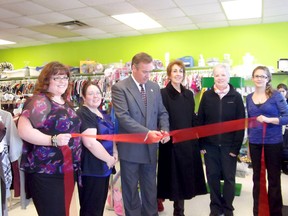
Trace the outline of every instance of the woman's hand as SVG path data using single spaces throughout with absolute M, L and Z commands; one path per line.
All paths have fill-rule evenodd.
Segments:
M 279 124 L 279 118 L 275 117 L 267 117 L 263 115 L 261 115 L 257 117 L 256 120 L 261 123 L 271 123 L 277 125 Z
M 114 156 L 111 156 L 107 162 L 106 163 L 109 169 L 110 169 L 115 165 L 117 161 Z
M 63 146 L 68 145 L 69 142 L 71 137 L 71 134 L 67 133 L 63 134 L 58 134 L 56 137 L 57 142 L 57 146 Z
M 263 122 L 268 123 L 270 122 L 267 122 L 267 120 L 268 118 L 266 116 L 262 115 L 261 115 L 257 117 L 256 120 L 261 123 L 265 123 Z

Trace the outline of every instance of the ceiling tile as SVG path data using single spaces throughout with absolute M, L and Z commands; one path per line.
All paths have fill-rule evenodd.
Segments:
M 288 6 L 287 4 L 287 7 L 274 7 L 268 8 L 264 10 L 264 15 L 268 17 L 272 16 L 276 16 L 283 15 L 287 14 Z
M 218 4 L 201 4 L 203 5 L 198 5 L 186 7 L 183 8 L 184 13 L 188 16 L 199 15 L 204 14 L 219 13 L 223 12 L 221 6 Z
M 10 11 L 0 8 L 0 19 L 6 18 L 17 17 L 21 16 L 21 14 Z
M 43 14 L 33 15 L 29 16 L 30 18 L 35 19 L 41 22 L 49 24 L 55 24 L 60 22 L 64 22 L 73 20 L 72 18 L 67 16 L 60 13 L 54 12 L 50 12 L 52 13 L 47 13 Z
M 215 3 L 219 3 L 219 1 L 217 0 L 175 0 L 175 3 L 180 6 L 182 7 L 195 5 L 208 4 Z
M 105 26 L 110 25 L 116 25 L 121 23 L 115 19 L 108 16 L 106 18 L 106 16 L 104 17 L 89 19 L 84 19 L 83 22 L 90 26 L 97 27 Z
M 42 25 L 43 23 L 31 18 L 27 17 L 14 17 L 16 18 L 11 18 L 5 19 L 5 23 L 6 22 L 10 24 L 14 24 L 14 25 L 23 27 L 37 25 Z
M 114 33 L 115 36 L 120 37 L 136 36 L 138 36 L 143 35 L 141 33 L 135 30 L 136 31 L 126 31 L 122 32 Z
M 222 13 L 217 13 L 213 14 L 209 14 L 197 15 L 190 16 L 191 20 L 195 23 L 211 22 L 216 21 L 224 21 L 226 20 L 226 16 Z
M 19 43 L 28 42 L 35 41 L 35 39 L 33 39 L 28 36 L 27 37 L 25 36 L 10 35 L 8 35 L 10 36 L 4 36 L 3 39 L 4 39 L 13 41 L 17 43 L 21 42 Z
M 32 38 L 38 40 L 54 39 L 57 37 L 55 37 L 50 35 L 38 33 L 35 34 L 27 35 L 27 37 Z
M 95 28 L 83 28 L 85 29 L 72 30 L 72 31 L 82 35 L 85 36 L 93 35 L 98 34 L 100 34 L 107 33 L 99 29 Z
M 94 39 L 102 39 L 111 38 L 115 38 L 116 36 L 112 34 L 106 33 L 108 34 L 100 34 L 87 36 L 87 38 Z
M 173 31 L 178 31 L 189 30 L 193 30 L 200 29 L 194 24 L 190 24 L 188 25 L 180 25 L 171 27 L 167 27 L 168 30 Z
M 67 38 L 66 41 L 71 41 L 69 42 L 78 41 L 83 41 L 88 40 L 88 38 L 83 36 L 78 36 L 80 37 L 75 37 Z
M 71 9 L 62 11 L 62 15 L 63 14 L 67 16 L 77 20 L 80 19 L 94 18 L 97 17 L 106 16 L 98 10 L 95 9 L 91 7 L 83 7 L 81 8 Z
M 51 10 L 44 7 L 35 3 L 28 1 L 24 1 L 22 2 L 14 3 L 2 4 L 1 7 L 2 8 L 12 11 L 16 12 L 23 15 L 28 15 L 39 14 L 44 13 L 51 12 Z
M 178 8 L 168 8 L 170 9 L 162 10 L 156 10 L 147 12 L 147 16 L 148 14 L 149 16 L 157 21 L 157 20 L 162 19 L 178 17 L 184 17 L 185 15 L 183 11 Z
M 175 1 L 169 0 L 150 0 L 130 0 L 129 2 L 137 8 L 139 8 L 138 7 L 142 9 L 145 14 L 145 11 L 147 11 L 147 12 L 151 10 L 158 10 L 170 8 L 175 8 L 177 5 L 173 2 Z
M 123 3 L 127 1 L 125 0 L 81 0 L 79 1 L 90 6 L 96 6 L 109 3 L 118 3 L 123 2 Z
M 272 23 L 283 22 L 287 22 L 288 18 L 288 15 L 285 15 L 281 16 L 275 16 L 271 17 L 263 18 L 263 23 Z
M 10 24 L 3 22 L 0 21 L 0 30 L 4 30 L 0 33 L 3 34 L 4 31 L 5 33 L 5 29 L 15 28 L 19 27 L 18 26 L 11 24 Z
M 201 29 L 211 28 L 215 28 L 228 27 L 229 25 L 227 21 L 216 21 L 218 22 L 213 22 L 201 23 L 197 23 L 197 26 Z
M 190 19 L 187 17 L 176 17 L 178 18 L 166 19 L 162 20 L 158 20 L 158 24 L 159 22 L 164 28 L 165 26 L 168 27 L 180 25 L 187 24 L 193 24 L 191 19 Z
M 248 25 L 261 24 L 262 20 L 261 18 L 257 18 L 259 19 L 254 19 L 238 20 L 228 21 L 229 24 L 235 26 L 244 25 Z
M 121 14 L 132 13 L 139 12 L 139 10 L 135 8 L 135 7 L 130 4 L 126 2 L 115 2 L 108 4 L 104 4 L 97 6 L 97 9 L 102 12 L 109 16 Z
M 4 33 L 0 33 L 2 34 L 13 35 L 25 35 L 34 34 L 35 32 L 26 28 L 14 28 L 10 29 L 6 29 Z
M 134 30 L 134 29 L 126 25 L 122 24 L 117 24 L 119 25 L 114 25 L 104 26 L 98 27 L 102 30 L 108 33 L 114 33 L 118 32 L 129 31 Z
M 155 34 L 167 32 L 169 31 L 165 28 L 154 28 L 152 29 L 144 29 L 140 31 L 141 33 L 148 34 Z
M 32 0 L 32 1 L 45 7 L 52 10 L 57 11 L 65 10 L 69 9 L 85 7 L 86 5 L 77 0 Z

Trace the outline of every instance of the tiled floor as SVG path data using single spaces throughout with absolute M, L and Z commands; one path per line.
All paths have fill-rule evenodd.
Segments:
M 251 174 L 243 178 L 237 178 L 237 183 L 241 183 L 242 185 L 241 195 L 235 197 L 234 203 L 235 211 L 234 210 L 235 216 L 252 216 L 252 192 L 251 194 L 252 188 L 252 176 Z M 209 210 L 209 195 L 203 195 L 194 198 L 185 202 L 185 216 L 208 216 L 210 211 Z M 9 216 L 36 216 L 37 214 L 33 205 L 34 204 L 30 204 L 26 209 L 21 209 L 19 205 L 16 204 L 8 213 Z M 283 199 L 284 205 L 288 205 L 288 175 L 282 174 L 282 187 Z M 164 202 L 165 210 L 158 215 L 160 216 L 173 216 L 173 203 L 167 200 Z M 73 213 L 74 214 L 70 216 L 77 216 L 78 208 L 77 197 L 74 202 L 75 203 Z M 116 215 L 113 211 L 105 210 L 104 216 L 114 216 Z

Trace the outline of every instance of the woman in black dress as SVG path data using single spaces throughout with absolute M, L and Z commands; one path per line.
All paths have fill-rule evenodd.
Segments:
M 184 216 L 184 199 L 190 199 L 196 195 L 207 194 L 200 151 L 197 140 L 191 140 L 173 144 L 173 137 L 168 143 L 159 145 L 158 176 L 157 181 L 157 195 L 158 199 L 168 199 L 174 202 L 174 216 Z M 169 114 L 170 130 L 174 130 L 195 127 L 197 119 L 194 111 L 195 105 L 193 93 L 181 84 L 185 77 L 185 67 L 182 61 L 178 60 L 175 60 L 168 65 L 167 72 L 170 81 L 165 88 L 161 90 L 163 103 Z

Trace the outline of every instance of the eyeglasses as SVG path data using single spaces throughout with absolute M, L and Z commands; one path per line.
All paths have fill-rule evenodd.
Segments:
M 69 79 L 70 78 L 66 76 L 64 77 L 54 77 L 52 78 L 53 80 L 58 82 L 63 81 L 68 81 Z
M 253 78 L 260 79 L 267 79 L 269 77 L 262 75 L 256 75 L 254 76 L 253 77 Z

